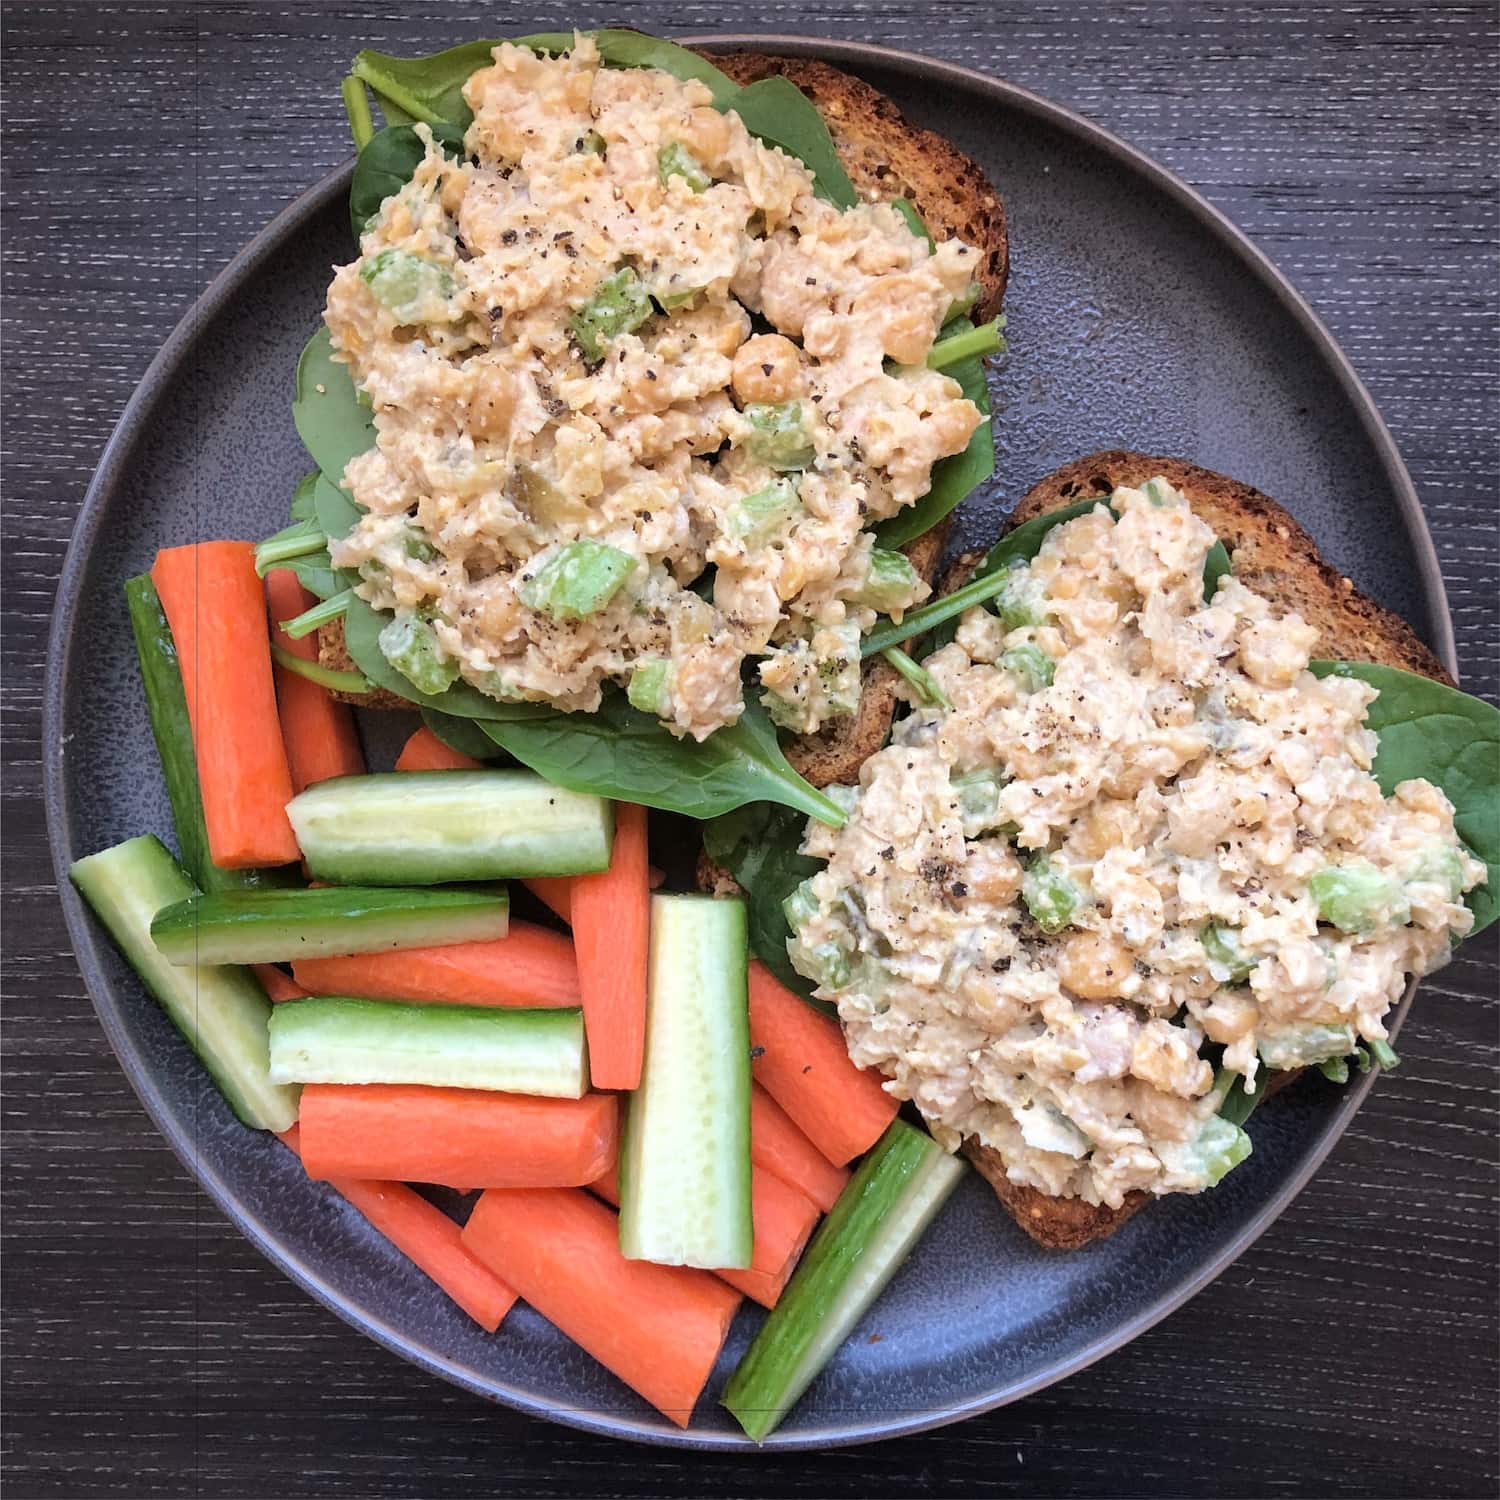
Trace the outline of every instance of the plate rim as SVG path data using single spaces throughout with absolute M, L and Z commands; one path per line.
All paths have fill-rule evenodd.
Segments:
M 313 1265 L 270 1230 L 201 1156 L 192 1133 L 176 1116 L 122 1024 L 102 959 L 100 938 L 67 874 L 75 853 L 67 839 L 72 803 L 65 774 L 62 685 L 68 678 L 81 585 L 102 521 L 103 502 L 120 481 L 183 355 L 288 236 L 346 192 L 354 161 L 350 157 L 288 203 L 223 267 L 182 317 L 146 368 L 107 441 L 76 517 L 59 577 L 48 638 L 43 709 L 44 798 L 50 851 L 68 932 L 91 1003 L 127 1080 L 164 1140 L 229 1221 L 270 1262 L 342 1320 L 430 1374 L 531 1416 L 595 1434 L 688 1451 L 738 1451 L 757 1447 L 744 1434 L 661 1427 L 659 1420 L 553 1407 L 526 1390 L 483 1376 L 430 1348 L 334 1288 Z M 1114 158 L 1171 198 L 1250 271 L 1323 354 L 1389 479 L 1412 540 L 1419 581 L 1435 618 L 1434 650 L 1456 680 L 1458 674 L 1451 610 L 1425 513 L 1396 443 L 1365 385 L 1333 335 L 1290 280 L 1227 216 L 1184 180 L 1139 149 L 1073 110 L 1017 85 L 951 62 L 883 45 L 791 34 L 726 32 L 674 38 L 715 53 L 742 48 L 832 62 L 858 73 L 861 64 L 899 72 L 920 82 L 946 84 L 981 95 L 987 105 L 1021 111 Z M 1373 1070 L 1341 1094 L 1309 1155 L 1233 1238 L 1134 1317 L 1075 1352 L 962 1404 L 934 1412 L 778 1431 L 760 1447 L 789 1451 L 850 1446 L 928 1431 L 1010 1404 L 1079 1372 L 1147 1331 L 1222 1274 L 1290 1205 L 1338 1142 L 1378 1076 Z M 1390 1021 L 1394 1036 L 1410 1005 L 1412 984 Z

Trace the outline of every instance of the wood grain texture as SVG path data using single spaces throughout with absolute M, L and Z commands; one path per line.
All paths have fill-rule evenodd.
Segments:
M 488 1407 L 423 1375 L 355 1334 L 271 1269 L 219 1216 L 156 1135 L 114 1062 L 86 1000 L 55 904 L 40 804 L 39 682 L 52 595 L 74 514 L 108 433 L 149 360 L 199 290 L 275 211 L 348 152 L 335 83 L 357 43 L 416 53 L 472 35 L 556 26 L 562 15 L 473 5 L 206 3 L 5 6 L 4 351 L 4 1093 L 4 1434 L 9 1495 L 30 1497 L 873 1494 L 1494 1495 L 1500 1483 L 1497 1449 L 1495 940 L 1478 942 L 1428 985 L 1402 1039 L 1403 1071 L 1382 1082 L 1310 1190 L 1227 1275 L 1135 1344 L 1059 1388 L 946 1432 L 828 1455 L 713 1460 L 618 1446 Z M 1428 510 L 1447 581 L 1466 686 L 1493 697 L 1500 683 L 1496 345 L 1496 25 L 1493 5 L 1014 4 L 856 0 L 825 6 L 761 0 L 740 9 L 621 1 L 570 15 L 676 32 L 761 28 L 859 38 L 922 50 L 1007 78 L 1074 107 L 1142 147 L 1201 189 L 1280 263 L 1335 332 L 1390 423 Z

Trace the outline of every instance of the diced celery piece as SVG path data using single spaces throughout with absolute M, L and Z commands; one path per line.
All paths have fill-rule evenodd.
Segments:
M 824 627 L 816 633 L 814 640 L 832 637 L 836 643 L 830 653 L 820 659 L 818 670 L 829 713 L 836 716 L 855 712 L 862 692 L 860 638 L 857 621 L 847 621 L 839 625 Z
M 1016 564 L 1009 569 L 1003 583 L 993 599 L 993 607 L 1000 616 L 1007 630 L 1040 626 L 1045 622 L 1047 614 L 1044 588 L 1040 579 L 1034 577 L 1026 564 Z
M 811 465 L 816 455 L 804 406 L 800 399 L 776 403 L 750 403 L 742 411 L 752 430 L 744 446 L 751 457 L 779 471 L 804 469 Z
M 794 967 L 821 989 L 838 990 L 848 986 L 853 974 L 850 956 L 836 944 L 828 942 L 810 948 L 795 938 L 788 942 L 788 953 Z
M 649 293 L 633 268 L 625 264 L 599 284 L 590 300 L 569 319 L 569 328 L 587 363 L 596 364 L 603 360 L 607 345 L 616 338 L 639 327 L 652 315 L 653 305 Z
M 751 546 L 762 546 L 779 532 L 800 507 L 796 484 L 792 479 L 780 478 L 759 490 L 744 496 L 731 507 L 725 520 L 725 530 L 728 535 Z
M 441 265 L 403 250 L 385 248 L 361 264 L 359 275 L 376 298 L 403 324 L 443 321 L 449 317 L 454 284 L 451 274 Z
M 957 795 L 966 837 L 974 837 L 993 825 L 998 814 L 1000 782 L 993 772 L 980 772 L 953 780 L 952 787 Z
M 601 155 L 606 154 L 607 146 L 605 140 L 599 132 L 591 129 L 579 138 L 576 149 L 580 152 L 588 154 Z
M 902 552 L 875 547 L 871 551 L 867 578 L 854 601 L 886 614 L 909 606 L 919 582 L 915 568 Z
M 1035 858 L 1024 874 L 1022 885 L 1022 898 L 1030 914 L 1045 933 L 1055 934 L 1070 924 L 1083 902 L 1083 892 L 1045 857 Z
M 1384 922 L 1394 920 L 1403 925 L 1408 918 L 1400 892 L 1394 881 L 1367 861 L 1354 860 L 1318 871 L 1309 878 L 1308 889 L 1317 904 L 1320 919 L 1345 932 L 1360 934 L 1372 931 Z
M 663 187 L 669 187 L 672 176 L 680 177 L 693 192 L 702 192 L 712 185 L 712 178 L 692 152 L 681 142 L 672 142 L 661 147 L 658 152 L 657 163 L 658 180 Z
M 1424 849 L 1418 864 L 1408 879 L 1408 884 L 1431 883 L 1441 886 L 1451 901 L 1458 901 L 1463 893 L 1462 866 L 1457 848 L 1438 839 L 1434 839 Z
M 556 619 L 576 621 L 592 615 L 608 605 L 636 567 L 636 559 L 624 551 L 589 538 L 580 538 L 555 549 L 518 588 L 518 595 L 527 606 Z
M 801 882 L 783 902 L 783 911 L 789 926 L 795 931 L 800 930 L 818 910 L 819 902 L 812 889 L 812 882 L 810 878 Z
M 424 534 L 414 528 L 408 528 L 404 542 L 404 550 L 407 556 L 415 561 L 428 562 L 436 560 L 440 554 Z
M 1164 477 L 1158 476 L 1150 479 L 1141 487 L 1143 492 L 1153 507 L 1160 507 L 1168 503 L 1173 493 L 1172 487 Z
M 1257 1054 L 1268 1069 L 1279 1071 L 1316 1064 L 1332 1058 L 1343 1058 L 1353 1052 L 1356 1042 L 1354 1031 L 1350 1025 L 1309 1024 L 1261 1034 L 1257 1040 Z
M 1238 984 L 1247 978 L 1257 965 L 1258 958 L 1245 954 L 1238 929 L 1227 924 L 1209 923 L 1201 932 L 1200 939 L 1214 977 L 1221 983 Z
M 669 682 L 670 663 L 665 659 L 653 659 L 639 664 L 634 668 L 627 689 L 628 700 L 637 710 L 659 716 L 665 715 L 670 707 Z
M 1249 1157 L 1252 1151 L 1251 1139 L 1243 1128 L 1217 1115 L 1208 1118 L 1194 1143 L 1201 1156 L 1209 1184 L 1216 1184 L 1234 1167 Z
M 379 649 L 388 662 L 399 671 L 422 693 L 434 695 L 444 692 L 458 677 L 458 665 L 443 649 L 430 623 L 412 614 L 400 614 L 383 628 L 378 637 Z
M 1016 677 L 1023 691 L 1032 694 L 1052 684 L 1054 676 L 1055 662 L 1034 643 L 1027 642 L 1005 651 L 1000 658 L 1000 666 Z

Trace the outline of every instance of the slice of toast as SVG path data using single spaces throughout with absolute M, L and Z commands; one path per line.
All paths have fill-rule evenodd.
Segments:
M 1312 537 L 1280 505 L 1252 487 L 1182 460 L 1114 449 L 1078 460 L 1045 477 L 1026 494 L 1008 520 L 1011 527 L 1088 497 L 1163 476 L 1184 494 L 1195 512 L 1213 528 L 1231 554 L 1234 576 L 1286 612 L 1295 611 L 1321 632 L 1319 654 L 1338 659 L 1370 661 L 1405 669 L 1451 684 L 1447 671 L 1405 620 L 1361 593 L 1350 580 L 1322 561 Z M 1117 1211 L 1098 1207 L 1077 1199 L 1053 1198 L 1028 1185 L 1010 1181 L 1000 1154 L 970 1138 L 962 1148 L 1018 1223 L 1037 1242 L 1049 1248 L 1073 1249 L 1113 1233 L 1150 1199 L 1144 1192 L 1131 1192 Z M 980 558 L 975 553 L 959 558 L 942 581 L 946 593 L 966 582 Z M 1269 1076 L 1267 1097 L 1296 1078 L 1298 1070 Z
M 979 317 L 988 319 L 1000 310 L 1006 285 L 1009 257 L 1005 212 L 1000 197 L 974 161 L 941 136 L 907 120 L 893 102 L 866 83 L 821 62 L 738 51 L 711 60 L 741 85 L 774 75 L 785 76 L 811 98 L 828 123 L 841 160 L 857 190 L 869 201 L 907 197 L 937 237 L 961 237 L 981 252 Z M 885 743 L 894 711 L 896 673 L 881 660 L 866 666 L 861 701 L 856 713 L 815 734 L 790 741 L 786 747 L 788 759 L 815 786 L 854 781 L 861 763 Z M 904 548 L 925 581 L 934 579 L 948 530 L 944 524 Z M 319 663 L 336 670 L 354 670 L 344 642 L 342 621 L 320 627 L 318 641 Z M 366 708 L 401 709 L 412 705 L 383 688 L 364 696 L 333 695 Z

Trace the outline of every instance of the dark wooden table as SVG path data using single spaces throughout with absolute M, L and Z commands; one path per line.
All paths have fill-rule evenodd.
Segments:
M 1492 697 L 1500 684 L 1496 342 L 1496 7 L 1485 5 L 1022 4 L 978 0 L 646 5 L 521 12 L 491 5 L 234 3 L 4 5 L 4 572 L 5 762 L 4 1411 L 10 1497 L 103 1496 L 895 1494 L 1494 1495 L 1500 1487 L 1497 1441 L 1496 944 L 1480 940 L 1429 985 L 1402 1041 L 1403 1069 L 1379 1087 L 1310 1190 L 1232 1270 L 1175 1316 L 1099 1366 L 1040 1396 L 944 1432 L 837 1454 L 723 1461 L 620 1446 L 497 1410 L 424 1376 L 353 1332 L 272 1270 L 223 1221 L 154 1132 L 111 1056 L 85 996 L 55 903 L 38 787 L 43 647 L 55 583 L 77 507 L 108 432 L 155 350 L 213 273 L 277 210 L 348 152 L 335 82 L 357 43 L 416 53 L 469 36 L 615 21 L 670 33 L 757 28 L 886 41 L 1005 76 L 1109 125 L 1207 193 L 1287 270 L 1342 341 L 1389 421 L 1427 507 L 1448 583 L 1466 685 Z

